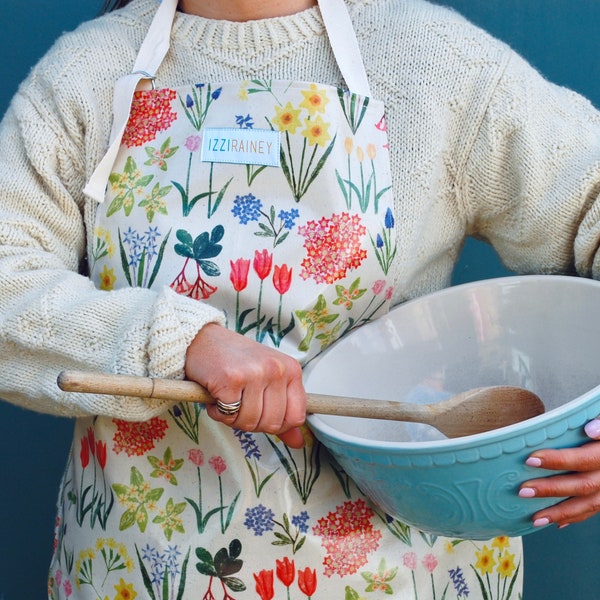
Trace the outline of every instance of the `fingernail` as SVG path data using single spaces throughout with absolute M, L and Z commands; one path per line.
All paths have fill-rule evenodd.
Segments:
M 569 526 L 570 524 L 568 523 L 564 523 L 566 524 L 562 524 L 558 526 L 558 529 L 563 529 Z
M 535 527 L 542 527 L 546 526 L 550 524 L 550 520 L 548 518 L 544 517 L 543 518 L 539 518 L 534 520 L 533 525 Z
M 586 435 L 592 439 L 596 439 L 600 438 L 600 419 L 595 419 L 590 421 L 586 424 L 584 428 Z
M 541 467 L 542 463 L 541 459 L 537 457 L 528 457 L 525 463 L 527 466 L 534 467 Z
M 520 498 L 530 498 L 535 497 L 536 493 L 534 489 L 527 487 L 523 487 L 525 488 L 521 488 L 518 494 Z

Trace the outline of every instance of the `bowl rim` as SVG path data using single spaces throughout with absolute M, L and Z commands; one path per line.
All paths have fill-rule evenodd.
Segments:
M 307 415 L 307 423 L 318 433 L 339 444 L 356 449 L 364 449 L 367 444 L 370 452 L 387 454 L 391 451 L 405 451 L 417 455 L 463 450 L 494 444 L 501 444 L 519 436 L 527 436 L 539 431 L 541 423 L 545 431 L 554 426 L 567 422 L 566 428 L 578 428 L 598 415 L 594 410 L 590 415 L 579 412 L 589 402 L 593 410 L 594 399 L 600 401 L 600 384 L 558 407 L 525 421 L 490 431 L 463 437 L 429 441 L 385 441 L 348 434 L 333 427 L 323 420 L 323 415 L 313 414 Z M 561 281 L 580 286 L 600 287 L 600 282 L 586 278 L 564 275 L 519 275 L 515 276 L 498 277 L 452 286 L 397 305 L 390 310 L 397 310 L 426 298 L 441 297 L 455 292 L 461 288 L 477 288 L 499 284 L 514 284 L 531 283 L 542 281 Z M 334 343 L 319 356 L 329 352 L 335 345 Z M 579 413 L 579 418 L 573 421 L 572 417 Z

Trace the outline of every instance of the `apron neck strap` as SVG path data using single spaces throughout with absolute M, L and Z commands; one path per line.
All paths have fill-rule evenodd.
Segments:
M 169 49 L 172 25 L 179 0 L 159 0 L 160 3 L 147 34 L 139 50 L 132 72 L 118 79 L 115 85 L 113 104 L 113 123 L 108 150 L 98 165 L 84 189 L 85 194 L 98 202 L 104 201 L 107 181 L 116 159 L 127 123 L 134 95 L 141 82 L 145 80 L 153 81 L 157 72 Z M 336 61 L 349 90 L 360 95 L 367 96 L 371 95 L 368 79 L 353 26 L 344 0 L 318 0 L 319 7 Z

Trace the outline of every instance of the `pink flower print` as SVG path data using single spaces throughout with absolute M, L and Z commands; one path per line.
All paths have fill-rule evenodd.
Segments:
M 405 553 L 403 557 L 403 562 L 404 566 L 412 570 L 415 570 L 417 566 L 417 555 L 413 552 L 408 552 L 410 553 Z
M 209 459 L 209 463 L 219 477 L 225 471 L 227 467 L 225 462 L 223 458 L 219 456 L 214 456 Z
M 184 145 L 191 152 L 196 152 L 200 147 L 202 139 L 199 135 L 192 135 L 187 138 Z
M 321 518 L 313 529 L 313 533 L 322 537 L 321 544 L 326 550 L 328 554 L 323 561 L 325 575 L 330 577 L 336 574 L 342 576 L 355 573 L 368 562 L 368 554 L 376 550 L 379 546 L 379 542 L 382 536 L 381 531 L 375 529 L 371 521 L 375 513 L 367 505 L 364 500 L 360 499 L 355 502 L 349 501 L 337 507 L 336 512 L 331 512 L 325 517 Z
M 161 440 L 165 435 L 168 425 L 168 421 L 155 417 L 145 422 L 130 422 L 117 419 L 112 419 L 118 429 L 113 438 L 113 449 L 117 454 L 124 451 L 129 456 L 141 456 L 155 447 L 155 442 Z
M 62 572 L 60 569 L 56 571 L 55 576 L 55 583 L 59 588 L 62 582 Z
M 385 280 L 378 280 L 373 284 L 372 288 L 372 292 L 376 295 L 378 295 L 383 292 L 384 288 L 385 288 L 386 282 Z
M 317 283 L 332 283 L 346 276 L 347 271 L 358 268 L 366 257 L 367 253 L 365 249 L 361 247 L 361 240 L 366 232 L 366 228 L 362 223 L 360 216 L 356 214 L 341 213 L 332 215 L 330 219 L 324 217 L 318 221 L 308 221 L 306 225 L 298 227 L 298 233 L 305 237 L 304 247 L 306 251 L 306 258 L 301 262 L 302 270 L 300 275 L 305 280 L 311 278 Z
M 63 588 L 66 596 L 68 599 L 71 595 L 73 590 L 71 582 L 67 579 L 64 583 Z
M 129 118 L 121 143 L 128 147 L 141 146 L 155 139 L 159 132 L 167 130 L 177 118 L 177 113 L 172 110 L 171 102 L 178 96 L 174 90 L 166 88 L 161 90 L 144 90 L 135 92 Z
M 432 553 L 425 555 L 421 562 L 424 567 L 429 573 L 433 573 L 438 564 L 436 557 Z
M 204 455 L 201 449 L 194 448 L 188 451 L 188 457 L 190 461 L 198 467 L 202 466 L 204 463 Z

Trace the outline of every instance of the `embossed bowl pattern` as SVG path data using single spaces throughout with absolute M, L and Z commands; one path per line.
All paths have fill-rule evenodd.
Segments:
M 600 413 L 600 319 L 594 318 L 600 304 L 600 282 L 564 276 L 520 276 L 488 280 L 449 288 L 400 305 L 383 318 L 352 331 L 305 367 L 304 378 L 307 391 L 352 396 L 429 403 L 475 387 L 494 385 L 517 385 L 538 393 L 545 405 L 546 413 L 518 424 L 471 436 L 448 440 L 430 426 L 345 417 L 310 415 L 308 421 L 315 434 L 366 495 L 387 514 L 424 531 L 444 536 L 480 540 L 499 535 L 519 536 L 533 532 L 532 514 L 558 499 L 519 499 L 518 486 L 525 480 L 552 472 L 526 467 L 525 460 L 535 449 L 573 447 L 588 441 L 582 426 Z

